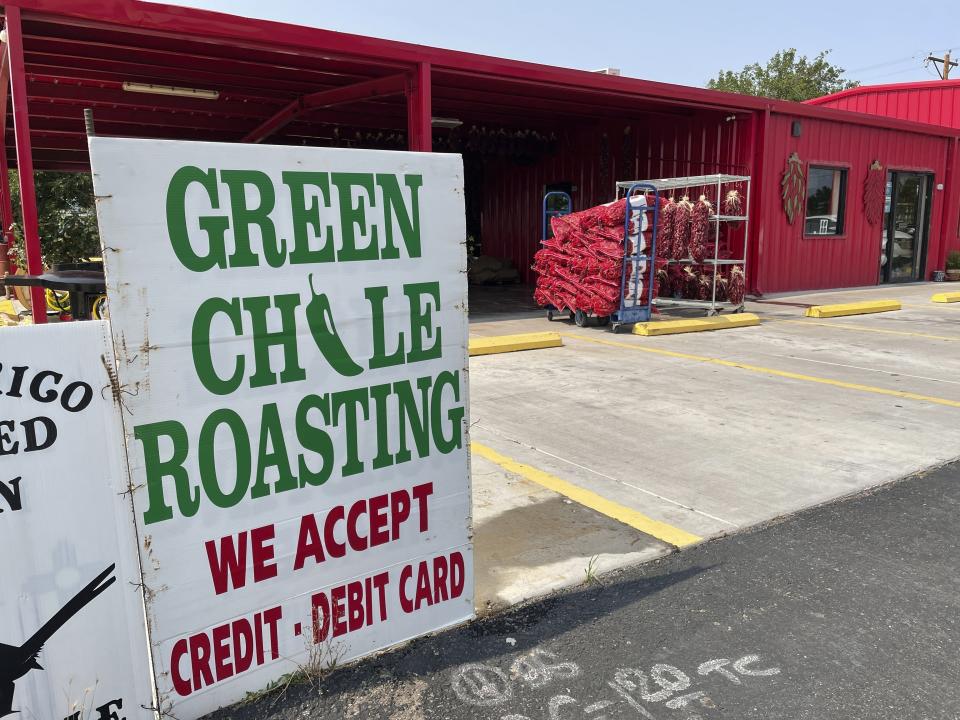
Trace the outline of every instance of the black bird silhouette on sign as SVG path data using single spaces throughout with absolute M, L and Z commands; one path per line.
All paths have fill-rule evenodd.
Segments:
M 0 717 L 4 717 L 13 713 L 12 707 L 15 689 L 15 681 L 23 677 L 31 670 L 44 670 L 37 660 L 37 656 L 46 642 L 75 615 L 117 580 L 110 576 L 116 567 L 113 563 L 77 593 L 73 598 L 22 645 L 18 647 L 0 643 Z

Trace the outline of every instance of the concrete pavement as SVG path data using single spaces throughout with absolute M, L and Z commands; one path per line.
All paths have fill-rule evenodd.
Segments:
M 777 297 L 747 306 L 764 320 L 760 327 L 646 339 L 545 320 L 542 315 L 487 315 L 471 325 L 472 335 L 488 335 L 550 329 L 564 332 L 564 348 L 474 358 L 471 364 L 471 439 L 503 455 L 696 536 L 711 538 L 847 495 L 960 456 L 960 306 L 930 303 L 930 296 L 944 285 L 918 284 Z M 568 509 L 556 494 L 475 456 L 478 511 L 476 527 L 479 609 L 495 608 L 580 582 L 596 547 L 564 532 L 564 520 L 548 508 Z M 649 535 L 593 512 L 583 516 L 580 531 L 588 535 L 592 529 L 608 538 L 598 560 L 606 570 L 669 549 Z M 805 306 L 888 297 L 900 299 L 905 307 L 899 312 L 822 320 L 803 318 Z M 510 562 L 511 550 L 519 537 L 564 559 L 566 564 Z M 553 520 L 526 525 L 513 503 L 523 496 L 528 517 L 539 504 Z M 505 536 L 499 518 L 512 516 L 522 521 Z

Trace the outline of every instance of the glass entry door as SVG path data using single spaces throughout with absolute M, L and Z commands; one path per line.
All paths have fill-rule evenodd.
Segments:
M 932 175 L 897 171 L 888 173 L 885 221 L 882 240 L 881 282 L 908 282 L 922 279 L 929 222 L 930 189 L 932 184 Z

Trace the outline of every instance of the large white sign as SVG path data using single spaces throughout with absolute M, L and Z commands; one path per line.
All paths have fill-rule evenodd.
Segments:
M 288 673 L 349 660 L 473 616 L 467 407 L 466 259 L 461 159 L 451 155 L 93 138 L 90 147 L 111 306 L 112 330 L 124 403 L 124 427 L 143 562 L 149 621 L 161 708 L 187 720 L 244 697 Z
M 116 388 L 110 377 L 114 360 L 106 323 L 92 322 L 0 329 L 0 596 L 0 718 L 16 713 L 17 717 L 74 720 L 143 720 L 154 717 L 139 571 L 122 448 Z

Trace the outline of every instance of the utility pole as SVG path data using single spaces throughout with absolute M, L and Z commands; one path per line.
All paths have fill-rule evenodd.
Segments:
M 931 61 L 934 62 L 935 67 L 943 80 L 949 80 L 950 71 L 952 67 L 958 67 L 958 61 L 951 61 L 951 56 L 950 52 L 946 52 L 943 57 L 936 57 L 932 55 L 928 56 L 927 61 Z M 937 63 L 940 63 L 942 67 L 942 72 L 941 70 Z

